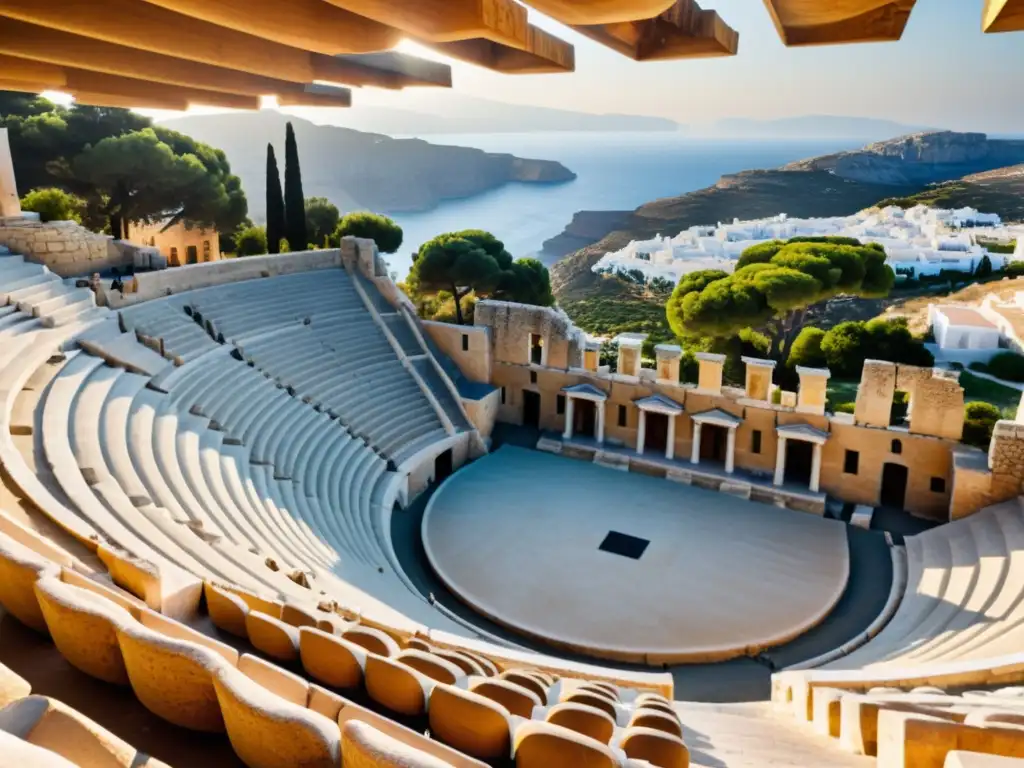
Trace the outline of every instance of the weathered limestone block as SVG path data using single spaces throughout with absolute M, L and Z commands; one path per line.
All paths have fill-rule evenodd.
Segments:
M 543 350 L 542 364 L 550 368 L 566 369 L 583 367 L 583 352 L 586 342 L 585 334 L 575 325 L 563 311 L 556 308 L 534 306 L 515 303 L 486 300 L 477 303 L 475 311 L 474 325 L 490 327 L 494 362 L 528 366 L 531 362 L 531 335 L 540 337 Z
M 935 436 L 959 441 L 963 432 L 964 409 L 964 392 L 957 379 L 941 376 L 917 380 L 911 395 L 910 432 Z
M 699 366 L 698 389 L 701 393 L 721 394 L 723 370 L 726 355 L 702 352 L 696 354 Z
M 864 365 L 855 405 L 854 419 L 857 426 L 889 427 L 892 402 L 896 386 L 897 366 L 889 361 L 867 360 Z
M 668 344 L 657 344 L 655 349 L 657 364 L 657 381 L 678 384 L 680 380 L 680 362 L 683 350 L 678 345 Z
M 831 374 L 829 368 L 813 368 L 797 366 L 797 371 L 800 381 L 796 406 L 801 412 L 823 414 L 825 409 L 827 394 L 827 384 Z
M 740 358 L 745 365 L 746 380 L 745 385 L 745 396 L 750 399 L 767 402 L 769 400 L 772 382 L 772 374 L 776 363 L 772 360 L 747 357 Z
M 0 245 L 5 245 L 14 252 L 22 254 L 29 260 L 44 264 L 55 273 L 63 277 L 85 275 L 114 266 L 127 266 L 132 261 L 109 246 L 113 242 L 110 237 L 92 232 L 73 221 L 40 222 L 28 219 L 9 219 L 0 222 Z

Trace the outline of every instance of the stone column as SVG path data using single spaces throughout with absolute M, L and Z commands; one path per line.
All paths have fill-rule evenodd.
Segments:
M 701 422 L 694 422 L 694 430 L 691 457 L 691 464 L 699 464 L 700 452 L 701 428 Z
M 637 439 L 636 452 L 641 455 L 643 454 L 645 445 L 646 429 L 646 411 L 642 407 L 639 411 L 639 419 L 637 435 Z
M 666 450 L 665 455 L 667 460 L 672 460 L 674 456 L 675 428 L 676 418 L 675 414 L 667 416 L 668 422 L 668 426 Z
M 809 490 L 816 493 L 819 491 L 821 462 L 823 445 L 815 442 L 813 450 L 811 473 L 809 486 Z
M 0 127 L 0 218 L 21 216 L 20 202 L 17 191 L 13 162 L 8 141 L 8 130 Z
M 571 396 L 566 394 L 565 425 L 563 435 L 563 439 L 568 440 L 572 438 L 573 434 L 574 399 L 572 396 Z
M 599 401 L 597 404 L 597 441 L 599 445 L 604 443 L 605 427 L 606 401 Z
M 780 434 L 778 441 L 776 465 L 774 479 L 774 485 L 781 486 L 784 482 L 785 475 L 786 455 L 787 438 Z
M 735 427 L 727 430 L 727 447 L 725 465 L 725 471 L 730 474 L 734 472 L 735 447 L 736 431 Z

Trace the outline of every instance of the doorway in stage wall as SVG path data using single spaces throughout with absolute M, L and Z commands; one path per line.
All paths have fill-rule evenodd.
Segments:
M 198 263 L 198 251 L 196 246 L 192 245 L 187 246 L 186 253 L 186 264 L 194 264 Z
M 650 451 L 664 455 L 667 448 L 669 415 L 648 411 L 645 416 L 646 421 L 644 447 L 645 452 Z
M 523 425 L 536 428 L 539 428 L 540 423 L 541 403 L 540 394 L 531 390 L 523 390 Z
M 803 440 L 787 439 L 786 444 L 785 482 L 803 486 L 809 486 L 811 477 L 811 468 L 813 457 L 814 444 Z
M 596 405 L 593 401 L 581 398 L 575 398 L 573 406 L 573 434 L 579 436 L 594 437 L 596 434 Z
M 708 423 L 703 423 L 701 430 L 700 461 L 720 462 L 724 465 L 726 458 L 728 430 L 724 427 Z
M 906 489 L 908 478 L 908 471 L 905 466 L 893 463 L 885 463 L 883 469 L 880 502 L 880 506 L 898 509 L 904 509 Z
M 453 468 L 453 458 L 452 449 L 450 448 L 435 456 L 435 482 L 441 482 L 452 474 Z

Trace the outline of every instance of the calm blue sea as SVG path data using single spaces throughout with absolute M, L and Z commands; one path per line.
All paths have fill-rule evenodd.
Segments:
M 713 184 L 723 174 L 749 169 L 772 168 L 799 159 L 864 145 L 860 140 L 833 140 L 767 141 L 693 139 L 677 133 L 556 133 L 429 135 L 424 138 L 432 143 L 477 147 L 486 151 L 511 153 L 522 157 L 558 160 L 577 174 L 577 180 L 559 185 L 511 184 L 471 199 L 444 203 L 431 212 L 393 215 L 404 229 L 404 247 L 388 260 L 401 279 L 408 273 L 412 254 L 421 243 L 442 232 L 476 227 L 495 233 L 515 257 L 534 255 L 543 241 L 561 232 L 577 210 L 630 210 L 657 198 L 677 195 Z

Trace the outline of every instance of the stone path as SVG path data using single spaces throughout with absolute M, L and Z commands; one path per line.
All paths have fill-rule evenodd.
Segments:
M 675 705 L 684 725 L 684 739 L 691 751 L 691 766 L 703 768 L 774 768 L 778 767 L 807 768 L 857 768 L 874 764 L 873 758 L 848 754 L 840 749 L 837 741 L 815 734 L 810 726 L 802 727 L 784 713 L 775 713 L 768 702 L 722 705 L 714 704 L 680 703 Z

